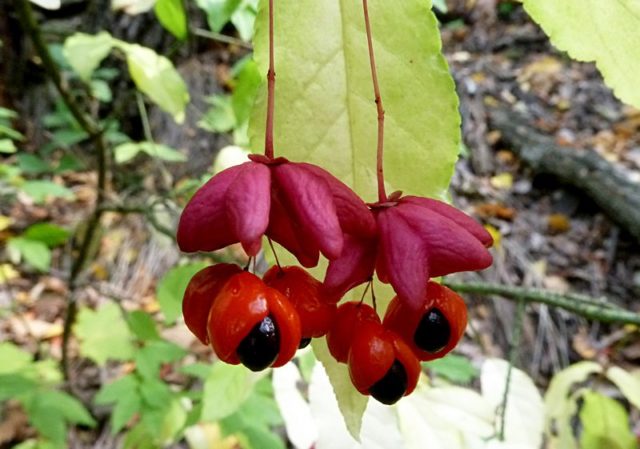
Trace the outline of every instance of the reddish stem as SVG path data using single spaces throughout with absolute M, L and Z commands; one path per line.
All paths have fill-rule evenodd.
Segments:
M 375 101 L 377 108 L 377 170 L 378 192 L 378 199 L 380 203 L 388 201 L 384 185 L 383 162 L 384 140 L 384 122 L 385 112 L 383 106 L 379 87 L 372 37 L 368 8 L 368 0 L 363 0 L 363 7 L 368 46 Z
M 269 22 L 268 32 L 269 34 L 269 67 L 267 75 L 267 112 L 265 138 L 265 157 L 274 158 L 273 137 L 275 101 L 275 81 L 274 58 L 274 48 L 273 25 L 274 19 L 273 4 L 273 0 L 269 0 L 268 10 Z

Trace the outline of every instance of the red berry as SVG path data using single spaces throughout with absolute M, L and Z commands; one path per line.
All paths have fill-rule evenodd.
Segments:
M 349 352 L 348 364 L 351 380 L 357 390 L 363 394 L 370 395 L 380 402 L 390 405 L 398 401 L 402 396 L 410 394 L 415 388 L 421 370 L 419 362 L 407 344 L 397 335 L 384 327 L 379 323 L 370 321 L 360 323 L 355 331 Z
M 260 278 L 248 272 L 242 272 L 231 277 L 220 291 L 215 299 L 209 315 L 208 328 L 209 338 L 215 352 L 220 359 L 231 364 L 241 363 L 253 371 L 258 371 L 271 366 L 277 367 L 285 364 L 294 356 L 301 339 L 300 320 L 295 310 L 286 297 L 276 290 L 267 286 Z
M 425 361 L 441 358 L 454 348 L 464 333 L 467 323 L 467 311 L 465 303 L 459 295 L 450 289 L 430 280 L 427 287 L 427 296 L 419 309 L 415 310 L 395 296 L 390 303 L 384 318 L 384 326 L 400 335 L 411 348 L 419 359 Z
M 355 329 L 361 325 L 361 323 L 370 321 L 380 324 L 380 319 L 375 310 L 369 305 L 359 302 L 347 302 L 338 307 L 336 312 L 334 321 L 327 335 L 327 342 L 329 350 L 332 355 L 338 362 L 347 363 L 349 354 L 349 349 L 354 335 Z
M 207 323 L 211 307 L 216 296 L 228 279 L 232 276 L 242 271 L 237 265 L 222 263 L 207 267 L 195 274 L 190 281 L 185 291 L 182 306 L 183 315 L 187 326 L 196 337 L 205 345 L 209 343 L 207 331 Z
M 329 302 L 322 296 L 322 283 L 314 278 L 304 270 L 296 266 L 283 267 L 273 266 L 263 277 L 264 282 L 269 286 L 277 290 L 287 297 L 296 310 L 300 318 L 301 328 L 301 335 L 304 340 L 315 337 L 319 337 L 327 333 L 331 325 L 337 308 L 335 304 Z

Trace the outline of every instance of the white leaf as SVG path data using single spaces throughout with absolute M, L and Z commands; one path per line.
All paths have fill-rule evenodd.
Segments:
M 609 380 L 614 383 L 630 403 L 634 405 L 636 408 L 640 409 L 640 378 L 626 371 L 619 367 L 613 366 L 606 370 L 606 375 Z
M 316 423 L 319 437 L 315 445 L 316 449 L 356 449 L 360 447 L 356 440 L 352 437 L 348 431 L 344 420 L 340 412 L 333 388 L 325 370 L 322 364 L 317 363 L 313 369 L 309 388 L 309 396 L 311 411 Z
M 493 420 L 495 412 L 487 400 L 473 390 L 454 386 L 434 388 L 421 384 L 410 396 L 404 398 L 398 403 L 397 408 L 401 429 L 407 449 L 415 449 L 427 447 L 453 449 L 479 448 L 484 446 L 484 441 L 494 434 Z
M 526 373 L 514 367 L 512 369 L 507 398 L 507 403 L 505 416 L 505 438 L 506 442 L 523 444 L 532 449 L 538 449 L 542 443 L 542 434 L 544 427 L 544 407 L 541 395 L 531 379 Z M 482 365 L 481 376 L 481 387 L 483 395 L 498 413 L 498 419 L 497 426 L 500 427 L 500 412 L 503 402 L 509 366 L 508 361 L 497 359 L 489 359 Z
M 111 6 L 113 10 L 122 10 L 126 13 L 132 15 L 140 14 L 151 10 L 155 4 L 156 0 L 112 0 Z
M 249 152 L 237 146 L 231 145 L 223 148 L 219 151 L 216 157 L 213 168 L 213 172 L 217 173 L 233 166 L 249 161 L 248 156 Z
M 30 0 L 32 3 L 45 9 L 54 10 L 58 10 L 61 6 L 61 0 Z
M 359 438 L 362 422 L 362 416 L 366 408 L 368 397 L 364 396 L 357 391 L 351 382 L 348 370 L 347 365 L 342 363 L 338 363 L 330 354 L 325 339 L 314 339 L 312 346 L 315 356 L 322 364 L 328 376 L 331 380 L 332 390 L 330 392 L 338 398 L 339 414 L 343 416 L 345 424 L 351 435 L 355 438 Z
M 272 380 L 274 391 L 274 395 L 285 423 L 288 438 L 295 447 L 299 449 L 307 449 L 313 446 L 318 437 L 318 433 L 315 422 L 311 413 L 311 409 L 309 405 L 302 396 L 297 386 L 302 379 L 299 371 L 295 364 L 289 363 L 284 366 L 273 371 Z
M 312 413 L 316 421 L 319 436 L 315 449 L 390 449 L 405 449 L 399 427 L 394 407 L 385 406 L 373 400 L 369 401 L 363 416 L 361 437 L 363 442 L 358 443 L 349 433 L 341 416 L 332 386 L 322 364 L 316 364 L 312 373 L 309 389 L 309 396 Z

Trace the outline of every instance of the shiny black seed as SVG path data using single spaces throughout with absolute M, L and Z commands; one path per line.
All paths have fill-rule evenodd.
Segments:
M 439 309 L 434 308 L 427 311 L 423 316 L 418 325 L 414 334 L 414 341 L 418 348 L 428 352 L 435 353 L 443 349 L 448 343 L 451 337 L 451 330 L 449 322 Z
M 406 392 L 408 380 L 406 371 L 403 365 L 396 359 L 383 378 L 374 384 L 369 390 L 370 395 L 380 402 L 387 405 L 391 405 L 398 401 Z
M 307 347 L 310 343 L 312 339 L 310 338 L 302 338 L 299 344 L 298 348 L 301 349 Z
M 236 352 L 242 364 L 253 371 L 260 371 L 270 366 L 276 359 L 280 349 L 280 342 L 279 333 L 273 319 L 267 315 L 263 320 L 256 324 L 245 338 L 241 342 L 238 347 Z

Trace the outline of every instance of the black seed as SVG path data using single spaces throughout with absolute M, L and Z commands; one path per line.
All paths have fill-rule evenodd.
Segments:
M 266 316 L 263 320 L 256 324 L 245 338 L 241 342 L 238 347 L 236 352 L 242 364 L 253 371 L 260 371 L 270 366 L 276 359 L 280 349 L 280 340 L 278 331 L 274 321 L 270 316 Z
M 375 399 L 384 404 L 391 405 L 398 401 L 406 392 L 408 381 L 406 371 L 403 365 L 396 359 L 383 378 L 378 381 L 370 388 L 369 392 Z
M 443 349 L 449 342 L 451 335 L 451 329 L 448 321 L 439 309 L 433 308 L 426 312 L 419 323 L 414 334 L 414 341 L 419 348 L 428 352 L 435 353 Z
M 310 338 L 302 338 L 299 344 L 298 348 L 301 349 L 307 347 L 310 343 L 312 339 Z

